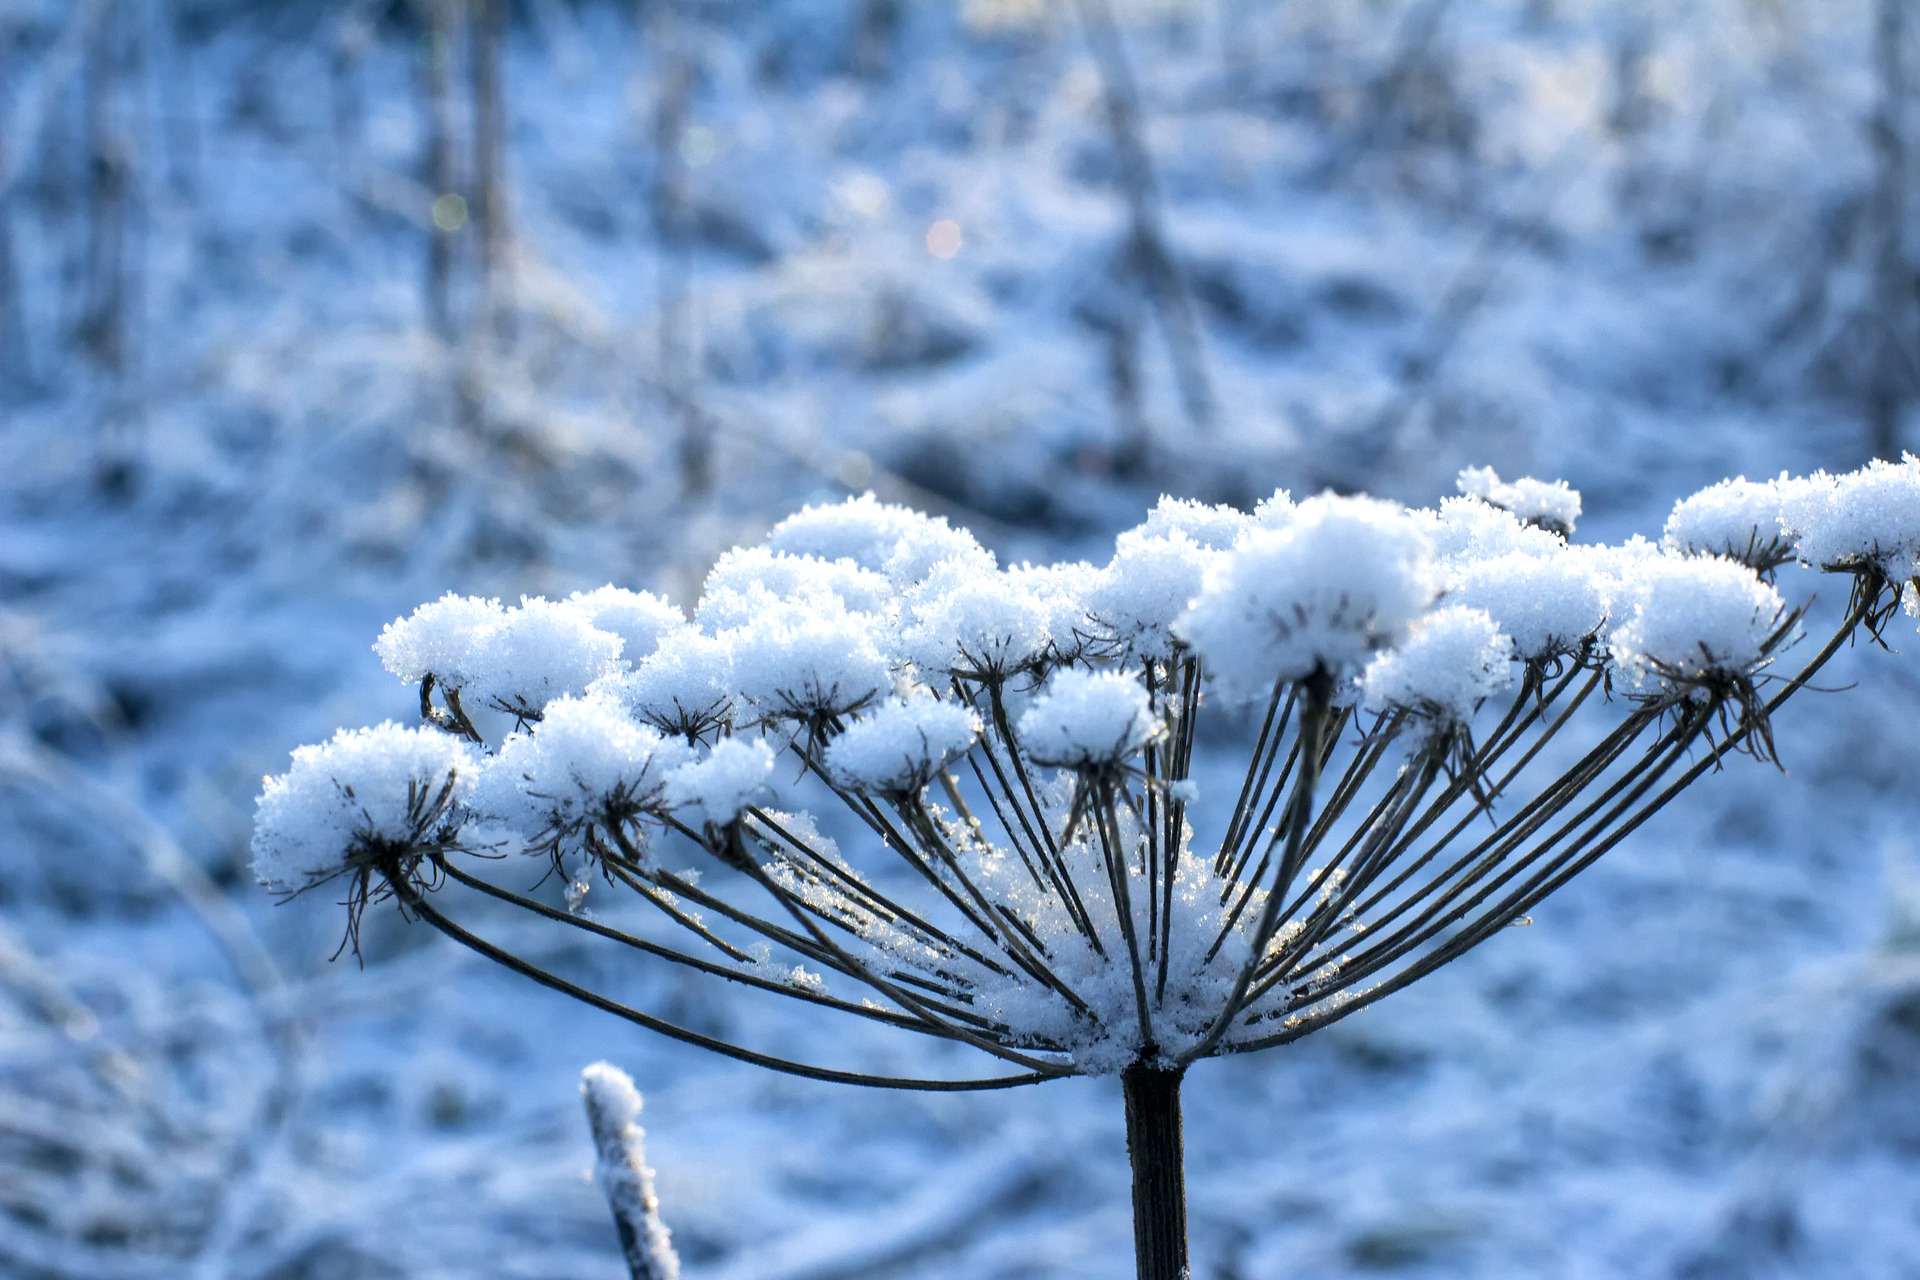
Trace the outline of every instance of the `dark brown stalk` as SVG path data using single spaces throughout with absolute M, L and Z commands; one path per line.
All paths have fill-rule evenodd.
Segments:
M 1184 1068 L 1138 1062 L 1121 1073 L 1132 1178 L 1132 1195 L 1138 1280 L 1188 1280 L 1188 1264 L 1183 1140 L 1180 1092 Z

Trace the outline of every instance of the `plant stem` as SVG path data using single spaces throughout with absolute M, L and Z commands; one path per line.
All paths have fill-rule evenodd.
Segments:
M 1163 1068 L 1140 1061 L 1122 1072 L 1129 1156 L 1133 1175 L 1133 1207 L 1138 1280 L 1186 1280 L 1188 1269 L 1184 1167 L 1180 1091 L 1184 1067 Z

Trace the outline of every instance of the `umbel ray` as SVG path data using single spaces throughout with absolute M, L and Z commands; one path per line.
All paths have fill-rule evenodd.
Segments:
M 296 755 L 260 796 L 254 848 L 257 875 L 282 894 L 343 885 L 350 929 L 379 901 L 531 979 L 623 1019 L 730 1057 L 810 1079 L 896 1089 L 993 1090 L 1074 1075 L 1117 1074 L 1124 1084 L 1140 1277 L 1174 1280 L 1188 1265 L 1178 1090 L 1193 1063 L 1294 1042 L 1408 985 L 1511 926 L 1731 755 L 1776 760 L 1773 715 L 1861 631 L 1876 639 L 1914 594 L 1920 555 L 1920 459 L 1843 474 L 1719 484 L 1678 504 L 1659 543 L 1578 544 L 1579 496 L 1562 485 L 1463 472 L 1460 495 L 1419 511 L 1364 497 L 1269 498 L 1251 513 L 1164 498 L 1106 563 L 1003 567 L 965 531 L 869 497 L 804 510 L 716 564 L 691 618 L 655 595 L 609 587 L 557 601 L 443 598 L 388 626 L 375 647 L 394 674 L 418 685 L 423 724 L 348 731 Z M 670 963 L 886 1028 L 970 1047 L 1000 1064 L 974 1079 L 902 1078 L 791 1060 L 667 1021 L 546 969 L 484 936 L 474 893 L 631 951 L 637 964 Z M 1774 577 L 1796 563 L 1850 582 L 1845 614 L 1824 641 L 1810 637 Z M 1234 708 L 1250 725 L 1246 757 L 1195 782 L 1197 732 L 1205 716 Z M 650 912 L 584 910 L 588 888 L 631 898 Z M 860 838 L 843 851 L 814 818 L 824 805 Z M 557 872 L 566 900 L 537 886 Z

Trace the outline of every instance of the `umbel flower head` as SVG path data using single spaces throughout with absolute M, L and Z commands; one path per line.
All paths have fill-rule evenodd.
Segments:
M 751 1062 L 814 1078 L 910 1089 L 994 1088 L 1070 1075 L 1116 1073 L 1134 1081 L 1173 1079 L 1197 1060 L 1296 1041 L 1388 995 L 1501 933 L 1734 752 L 1774 758 L 1773 714 L 1864 625 L 1877 636 L 1920 573 L 1920 460 L 1843 475 L 1720 484 L 1679 503 L 1660 543 L 1570 544 L 1581 502 L 1567 486 L 1466 472 L 1459 495 L 1423 511 L 1365 497 L 1275 495 L 1251 513 L 1167 499 L 1100 564 L 1003 567 L 964 530 L 869 497 L 804 510 L 716 567 L 690 617 L 655 597 L 608 588 L 556 602 L 442 599 L 389 626 L 376 648 L 394 674 L 419 686 L 423 728 L 382 727 L 302 750 L 260 798 L 255 869 L 282 892 L 346 876 L 469 947 L 617 1016 Z M 449 881 L 633 951 L 635 964 L 672 963 L 906 1032 L 967 1045 L 1006 1066 L 974 1079 L 905 1079 L 796 1062 L 676 1024 L 550 973 L 480 935 L 437 896 Z M 1846 617 L 1791 676 L 1778 670 L 1803 618 L 1772 579 L 1794 559 L 1855 583 Z M 545 904 L 531 887 L 558 861 L 585 867 L 679 932 L 675 942 Z M 1205 716 L 1248 717 L 1241 759 L 1200 758 L 1198 726 Z M 845 849 L 823 833 L 823 805 L 862 837 Z

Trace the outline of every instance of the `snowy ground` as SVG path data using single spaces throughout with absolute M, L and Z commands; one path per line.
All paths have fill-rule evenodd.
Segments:
M 65 3 L 13 4 L 1 186 L 20 270 L 27 345 L 0 412 L 0 1264 L 9 1276 L 612 1277 L 619 1267 L 574 1086 L 581 1066 L 608 1057 L 638 1080 L 667 1216 L 692 1277 L 1116 1277 L 1131 1265 L 1121 1113 L 1111 1080 L 954 1097 L 873 1094 L 772 1077 L 665 1043 L 566 1003 L 381 914 L 369 920 L 364 967 L 330 959 L 342 921 L 323 900 L 274 906 L 243 872 L 252 795 L 294 744 L 412 710 L 367 647 L 383 622 L 446 589 L 508 594 L 618 583 L 687 595 L 714 554 L 803 503 L 868 486 L 968 522 L 1006 558 L 1092 555 L 1164 490 L 1228 501 L 1339 484 L 1431 502 L 1466 463 L 1565 478 L 1587 494 L 1583 537 L 1656 533 L 1671 500 L 1723 475 L 1854 466 L 1866 449 L 1849 379 L 1862 341 L 1867 5 L 1703 3 L 1680 19 L 1621 4 L 1122 5 L 1172 244 L 1191 284 L 1217 409 L 1210 427 L 1187 419 L 1154 307 L 1116 265 L 1126 230 L 1096 69 L 1066 6 L 924 4 L 872 38 L 854 2 L 689 7 L 670 41 L 606 6 L 518 7 L 508 66 L 517 258 L 512 346 L 440 342 L 423 323 L 418 48 L 396 24 L 374 24 L 344 73 L 333 7 L 179 4 L 198 34 L 166 36 L 160 16 L 114 101 L 134 160 L 134 354 L 113 377 L 68 340 L 90 278 L 77 50 Z M 1197 1068 L 1187 1091 L 1196 1277 L 1903 1277 L 1920 1243 L 1920 850 L 1914 847 L 1920 669 L 1862 651 L 1778 727 L 1786 776 L 1741 759 L 1514 930 L 1420 987 L 1290 1049 Z M 700 215 L 686 302 L 701 334 L 699 396 L 717 436 L 713 493 L 684 495 L 657 331 L 669 263 L 647 212 L 663 51 L 678 46 L 702 71 L 679 150 Z M 938 1052 L 865 1033 L 589 952 L 558 956 L 691 1022 L 870 1067 L 962 1071 Z M 926 229 L 948 219 L 964 237 L 950 261 L 929 256 Z M 1114 392 L 1130 331 L 1137 407 Z M 1130 411 L 1152 438 L 1135 466 Z

